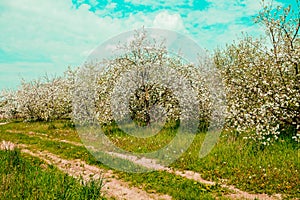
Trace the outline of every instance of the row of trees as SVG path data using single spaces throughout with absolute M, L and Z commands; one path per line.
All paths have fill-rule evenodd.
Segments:
M 127 117 L 133 120 L 140 126 L 147 126 L 154 120 L 178 120 L 184 112 L 175 94 L 165 85 L 152 82 L 150 75 L 155 71 L 163 71 L 162 67 L 168 66 L 170 69 L 174 69 L 188 81 L 188 86 L 198 93 L 195 99 L 188 95 L 189 91 L 183 91 L 181 95 L 190 105 L 196 102 L 199 113 L 199 120 L 208 126 L 212 115 L 213 105 L 210 92 L 202 70 L 207 63 L 201 63 L 202 67 L 187 64 L 179 58 L 170 55 L 163 43 L 156 43 L 147 39 L 147 34 L 144 30 L 136 33 L 134 41 L 119 47 L 127 53 L 123 55 L 109 60 L 104 60 L 99 63 L 89 63 L 81 69 L 68 70 L 63 77 L 50 78 L 46 77 L 41 79 L 27 82 L 23 81 L 18 91 L 3 91 L 0 100 L 0 113 L 6 118 L 14 118 L 18 117 L 30 120 L 51 120 L 73 116 L 86 118 L 94 116 L 102 123 L 109 123 L 118 116 Z M 238 42 L 229 45 L 224 49 L 215 51 L 213 58 L 215 64 L 224 81 L 227 105 L 226 128 L 247 133 L 247 137 L 259 141 L 264 144 L 268 144 L 282 135 L 287 135 L 297 141 L 300 141 L 300 79 L 299 68 L 300 46 L 299 32 L 300 20 L 299 13 L 294 13 L 290 7 L 274 9 L 270 6 L 264 6 L 255 21 L 261 24 L 266 28 L 266 38 L 254 39 L 247 35 Z M 129 97 L 129 104 L 119 105 L 127 100 L 115 102 L 115 99 L 120 99 Z M 177 77 L 171 73 L 165 79 L 169 82 Z M 93 96 L 87 96 L 87 92 L 93 92 Z M 92 105 L 92 109 L 85 108 L 86 105 Z M 100 71 L 97 65 L 105 66 Z M 118 91 L 128 91 L 125 95 Z M 136 74 L 128 74 L 129 70 Z M 131 86 L 134 90 L 128 90 Z M 154 107 L 159 109 L 153 110 Z M 266 39 L 270 39 L 269 43 Z
M 1 108 L 2 117 L 7 118 L 22 118 L 28 120 L 34 120 L 47 121 L 62 118 L 67 118 L 71 112 L 72 108 L 71 103 L 71 95 L 70 90 L 71 88 L 69 80 L 64 77 L 58 77 L 50 78 L 46 76 L 40 79 L 27 82 L 23 80 L 20 87 L 17 91 L 10 90 L 6 90 L 2 91 L 1 98 Z

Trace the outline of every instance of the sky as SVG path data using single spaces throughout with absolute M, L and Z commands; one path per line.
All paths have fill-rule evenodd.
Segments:
M 73 67 L 82 65 L 91 52 L 99 45 L 114 36 L 126 31 L 138 29 L 142 27 L 161 28 L 176 31 L 192 39 L 200 46 L 211 51 L 216 48 L 221 48 L 241 36 L 241 32 L 246 32 L 251 35 L 256 36 L 264 33 L 263 28 L 253 22 L 253 18 L 261 8 L 261 0 L 56 0 L 0 0 L 0 7 L 0 90 L 9 88 L 16 89 L 20 83 L 21 79 L 32 80 L 47 74 L 53 76 L 61 76 L 68 66 Z M 285 5 L 295 2 L 295 0 L 273 0 L 273 5 Z

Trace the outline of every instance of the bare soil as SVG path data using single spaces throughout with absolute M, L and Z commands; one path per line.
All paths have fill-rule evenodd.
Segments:
M 27 149 L 22 149 L 22 152 L 26 153 L 32 156 L 37 157 L 43 160 L 48 164 L 53 165 L 57 167 L 62 171 L 74 177 L 78 178 L 82 177 L 84 181 L 88 181 L 92 179 L 96 179 L 103 178 L 104 180 L 104 185 L 102 189 L 104 196 L 117 199 L 135 200 L 133 199 L 142 200 L 150 200 L 155 199 L 153 200 L 163 199 L 168 200 L 172 199 L 170 196 L 161 194 L 153 193 L 149 193 L 139 188 L 129 186 L 129 184 L 116 178 L 118 176 L 112 172 L 114 171 L 109 170 L 105 170 L 95 166 L 89 165 L 83 161 L 78 159 L 74 160 L 68 160 L 61 158 L 58 156 L 46 151 L 36 151 L 34 152 Z

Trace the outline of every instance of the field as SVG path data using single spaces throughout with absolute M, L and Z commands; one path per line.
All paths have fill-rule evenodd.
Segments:
M 130 194 L 138 199 L 270 199 L 299 199 L 300 185 L 299 170 L 299 145 L 293 140 L 281 140 L 266 148 L 242 139 L 243 138 L 224 132 L 216 146 L 209 155 L 201 159 L 198 156 L 201 145 L 205 137 L 205 133 L 198 133 L 189 149 L 174 163 L 159 170 L 145 173 L 128 173 L 110 169 L 94 158 L 81 142 L 77 132 L 71 121 L 65 120 L 50 122 L 12 122 L 0 126 L 0 140 L 9 141 L 17 145 L 20 150 L 12 151 L 1 151 L 1 175 L 2 185 L 0 193 L 0 199 L 24 198 L 31 199 L 48 199 L 54 196 L 58 199 L 95 199 L 99 198 L 118 199 L 130 199 Z M 146 152 L 158 148 L 173 137 L 174 129 L 166 128 L 152 140 L 133 140 L 132 136 L 128 136 L 114 126 L 106 127 L 106 133 L 115 144 L 125 149 L 135 152 Z M 128 162 L 129 167 L 138 163 L 124 157 L 115 159 Z M 114 191 L 125 190 L 119 194 Z M 70 174 L 72 178 L 63 174 Z

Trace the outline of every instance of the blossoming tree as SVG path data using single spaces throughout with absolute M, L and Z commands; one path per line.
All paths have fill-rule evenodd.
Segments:
M 279 7 L 273 9 L 271 5 L 264 6 L 262 10 L 256 18 L 256 22 L 263 25 L 266 32 L 266 38 L 255 39 L 249 36 L 245 36 L 241 41 L 227 46 L 225 50 L 217 50 L 215 54 L 215 63 L 221 71 L 226 82 L 229 114 L 228 119 L 228 125 L 240 131 L 250 132 L 247 137 L 259 141 L 264 144 L 268 144 L 279 137 L 285 135 L 299 141 L 300 139 L 300 79 L 299 68 L 300 48 L 299 29 L 300 25 L 299 8 L 299 3 L 297 8 L 293 11 L 291 6 L 285 8 Z M 265 40 L 267 37 L 270 41 L 269 45 Z

